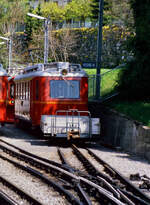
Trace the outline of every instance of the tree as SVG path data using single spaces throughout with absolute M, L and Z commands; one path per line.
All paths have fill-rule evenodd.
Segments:
M 52 58 L 56 60 L 57 61 L 70 61 L 70 57 L 71 58 L 77 55 L 77 50 L 75 50 L 75 49 L 77 42 L 77 35 L 74 34 L 71 29 L 62 29 L 51 33 L 50 38 L 50 47 L 52 54 Z
M 103 23 L 104 25 L 109 24 L 115 23 L 119 24 L 118 23 L 123 25 L 128 26 L 133 24 L 133 19 L 132 12 L 130 8 L 130 0 L 121 0 L 123 1 L 117 0 L 104 0 L 104 6 L 103 19 Z M 92 1 L 91 5 L 92 9 L 92 19 L 96 20 L 98 19 L 99 5 L 99 1 L 101 0 L 90 0 Z
M 39 27 L 41 29 L 43 22 L 44 21 L 36 18 L 33 18 L 32 20 L 33 24 L 34 25 L 32 25 L 34 30 L 38 31 Z M 41 10 L 41 5 L 39 2 L 38 6 L 34 11 L 35 14 L 39 16 L 43 16 L 43 14 Z
M 46 17 L 50 17 L 50 19 L 53 25 L 54 24 L 57 22 L 60 22 L 64 20 L 65 16 L 64 15 L 64 9 L 56 4 L 57 3 L 51 2 L 47 2 L 41 5 L 41 10 L 44 16 Z
M 134 24 L 136 34 L 133 39 L 132 41 L 130 50 L 133 52 L 134 57 L 131 61 L 127 63 L 127 69 L 121 74 L 118 89 L 123 92 L 124 96 L 129 99 L 150 99 L 149 83 L 150 81 L 150 67 L 149 69 L 150 61 L 150 26 L 149 22 L 150 16 L 150 1 L 144 0 L 143 1 L 139 0 L 131 0 L 131 6 L 133 10 L 135 23 Z
M 43 40 L 43 37 L 42 39 L 41 35 L 44 36 L 41 33 L 43 29 L 43 27 L 44 21 L 36 18 L 32 18 L 31 16 L 26 15 L 25 20 L 25 28 L 23 42 L 22 48 L 23 48 L 24 52 L 24 58 L 27 60 L 29 60 L 30 57 L 35 63 L 35 58 L 37 63 L 39 59 L 40 58 L 36 56 L 38 56 L 39 48 L 40 47 L 39 43 L 42 44 L 41 40 L 39 40 L 39 38 Z M 41 4 L 39 3 L 37 8 L 35 9 L 34 9 L 30 6 L 28 13 L 33 13 L 40 16 L 44 16 L 43 15 L 41 11 Z M 39 42 L 37 41 L 38 39 L 39 41 Z M 23 46 L 24 46 L 25 46 L 24 49 Z M 36 40 L 36 44 L 35 42 Z
M 18 0 L 7 1 L 1 0 L 0 5 L 0 12 L 1 10 L 0 19 L 1 17 L 0 29 L 1 33 L 10 33 L 11 35 L 15 32 L 17 24 L 20 24 L 24 22 L 24 17 L 26 13 L 27 5 L 27 0 L 23 0 L 17 1 Z
M 27 48 L 29 43 L 32 39 L 32 34 L 33 22 L 31 17 L 27 15 L 25 17 L 25 25 L 24 38 L 24 42 L 26 46 Z M 29 13 L 32 13 L 33 11 L 32 7 L 29 8 Z
M 26 0 L 19 0 L 21 1 L 13 0 L 4 1 L 6 0 L 0 0 L 0 31 L 1 35 L 5 36 L 12 39 L 13 44 L 12 49 L 13 61 L 17 56 L 18 46 L 18 42 L 14 42 L 13 40 L 16 31 L 18 27 L 20 27 L 24 22 L 24 17 L 26 13 L 27 5 L 28 1 Z M 8 49 L 3 53 L 7 52 L 6 53 L 4 56 L 1 51 L 2 56 L 2 63 L 6 65 L 8 61 Z M 2 52 L 2 49 L 1 50 Z
M 112 14 L 111 16 L 112 4 L 112 0 L 104 0 L 104 6 L 103 23 L 104 25 L 112 22 L 113 18 Z M 91 3 L 91 9 L 92 15 L 91 15 L 93 20 L 97 21 L 98 20 L 99 10 L 99 1 L 101 0 L 92 0 Z
M 86 18 L 89 18 L 91 15 L 91 5 L 90 7 L 91 0 L 72 0 L 71 2 L 66 5 L 65 10 L 65 15 L 67 20 L 75 19 L 76 20 L 80 20 L 84 22 L 85 22 Z

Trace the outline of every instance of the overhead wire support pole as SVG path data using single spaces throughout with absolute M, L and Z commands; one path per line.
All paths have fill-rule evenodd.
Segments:
M 8 73 L 10 74 L 12 71 L 11 65 L 12 61 L 12 40 L 10 38 L 8 42 L 9 44 L 9 64 Z
M 101 82 L 101 71 L 102 57 L 101 59 L 102 55 L 102 35 L 103 19 L 103 14 L 104 0 L 99 0 L 99 10 L 98 25 L 98 32 L 97 47 L 97 54 L 96 65 L 97 69 L 96 76 L 96 99 L 100 99 L 101 93 L 101 86 L 100 88 Z
M 49 19 L 45 19 L 44 25 L 45 31 L 44 47 L 44 64 L 47 64 L 48 62 L 48 58 L 49 44 L 49 39 L 48 41 L 49 33 Z

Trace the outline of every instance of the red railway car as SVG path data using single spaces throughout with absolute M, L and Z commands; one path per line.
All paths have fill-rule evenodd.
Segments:
M 99 119 L 92 119 L 88 110 L 88 76 L 79 64 L 72 64 L 65 62 L 55 62 L 57 63 L 44 64 L 40 64 L 32 66 L 25 68 L 24 72 L 14 78 L 15 86 L 15 119 L 16 123 L 20 123 L 22 121 L 26 121 L 31 124 L 32 127 L 36 127 L 40 126 L 43 134 L 52 137 L 63 137 L 67 136 L 68 139 L 78 137 L 82 138 L 91 137 L 92 134 L 99 134 L 99 130 L 100 126 Z

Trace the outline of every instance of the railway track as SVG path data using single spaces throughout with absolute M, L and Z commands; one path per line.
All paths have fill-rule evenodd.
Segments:
M 4 192 L 0 190 L 0 204 L 7 205 L 17 205 L 19 204 L 15 201 L 5 193 Z
M 96 190 L 106 197 L 108 201 L 112 202 L 112 204 L 124 204 L 119 201 L 119 200 L 112 196 L 113 195 L 96 184 L 85 178 L 80 176 L 78 176 L 69 172 L 68 168 L 64 166 L 61 168 L 61 165 L 55 166 L 51 164 L 51 161 L 45 160 L 47 161 L 46 163 L 44 159 L 37 160 L 36 156 L 32 155 L 32 159 L 29 155 L 28 157 L 26 151 L 26 155 L 19 153 L 2 145 L 1 144 L 0 149 L 1 149 L 6 153 L 12 156 L 25 161 L 26 162 L 35 167 L 43 170 L 48 173 L 53 174 L 51 175 L 57 176 L 57 180 L 58 180 L 58 178 L 62 185 L 54 183 L 51 179 L 51 181 L 46 177 L 42 174 L 36 170 L 30 167 L 24 166 L 18 163 L 4 157 L 0 156 L 2 158 L 5 160 L 9 161 L 9 163 L 13 163 L 16 166 L 24 170 L 33 174 L 37 177 L 39 177 L 47 183 L 48 183 L 55 188 L 59 189 L 60 191 L 64 193 L 68 200 L 72 204 L 87 204 L 87 201 L 89 201 L 88 204 L 92 203 L 88 198 L 85 193 L 83 189 L 79 186 L 79 183 L 81 183 L 85 190 L 86 188 L 88 193 L 89 192 L 87 188 L 87 187 L 91 189 L 92 188 Z M 63 186 L 70 189 L 73 189 L 73 192 L 77 191 L 76 197 L 65 189 L 63 189 Z M 91 197 L 97 197 L 95 195 Z M 79 199 L 77 197 L 78 195 Z M 99 201 L 99 199 L 96 200 Z
M 57 163 L 51 160 L 46 159 L 35 155 L 24 150 L 16 146 L 10 144 L 2 140 L 0 140 L 1 143 L 0 148 L 7 156 L 7 157 L 2 154 L 0 156 L 1 159 L 6 160 L 10 163 L 19 168 L 33 175 L 38 178 L 50 186 L 55 190 L 61 194 L 71 204 L 117 204 L 142 205 L 146 205 L 150 204 L 150 199 L 145 194 L 135 187 L 127 180 L 105 162 L 96 156 L 90 149 L 81 149 L 74 145 L 73 144 L 71 148 L 73 152 L 85 169 L 85 171 L 76 168 L 70 165 L 69 160 L 65 159 L 65 155 L 59 147 L 57 150 L 58 154 L 62 163 Z M 99 165 L 99 163 L 105 168 L 105 172 L 102 172 L 95 168 L 91 162 L 89 162 L 95 159 Z M 91 157 L 90 161 L 82 152 L 84 150 Z M 23 164 L 19 162 L 23 160 Z M 17 161 L 13 159 L 12 158 L 18 159 Z M 9 158 L 11 155 L 11 159 Z
M 4 177 L 0 176 L 0 183 L 4 186 L 8 188 L 6 189 L 9 189 L 14 192 L 15 192 L 15 196 L 16 194 L 18 198 L 19 196 L 19 201 L 22 203 L 29 204 L 42 205 L 42 203 L 38 202 L 35 198 L 24 191 L 20 188 L 18 187 L 14 184 L 10 182 L 6 179 Z M 15 200 L 11 198 L 8 194 L 1 190 L 0 193 L 0 201 L 2 205 L 9 205 L 7 204 L 14 205 L 19 205 L 18 200 Z M 8 192 L 8 190 L 5 191 Z

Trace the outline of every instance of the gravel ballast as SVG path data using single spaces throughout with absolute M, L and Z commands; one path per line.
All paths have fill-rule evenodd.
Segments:
M 144 158 L 120 151 L 111 150 L 98 145 L 94 144 L 93 148 L 90 148 L 96 155 L 100 157 L 113 167 L 118 171 L 124 176 L 129 179 L 130 175 L 139 173 L 140 176 L 146 175 L 150 178 L 150 163 L 146 160 Z M 2 139 L 17 146 L 35 154 L 60 163 L 60 161 L 59 157 L 57 153 L 57 148 L 54 146 L 48 145 L 45 141 L 35 137 L 31 136 L 25 132 L 21 130 L 17 129 L 12 125 L 9 125 L 5 127 L 0 129 L 1 134 L 0 135 L 0 139 Z M 71 155 L 71 149 L 69 148 L 65 148 L 60 146 L 60 147 L 65 154 L 65 155 L 68 161 L 69 159 L 69 154 L 70 156 L 70 161 L 72 166 L 75 167 L 82 167 L 80 163 L 78 166 L 78 160 L 73 159 Z M 65 202 L 55 201 L 52 199 L 54 203 L 51 204 L 62 204 Z M 0 166 L 0 174 L 5 174 L 1 170 L 4 166 Z M 134 184 L 138 187 L 141 182 L 140 180 L 140 182 L 137 182 Z M 145 190 L 144 191 L 145 193 L 150 196 L 150 192 Z M 7 137 L 3 135 L 6 131 Z M 97 166 L 96 162 L 94 166 Z M 9 177 L 13 178 L 13 175 Z M 40 193 L 37 195 L 40 196 Z M 94 159 L 93 162 L 94 164 Z

